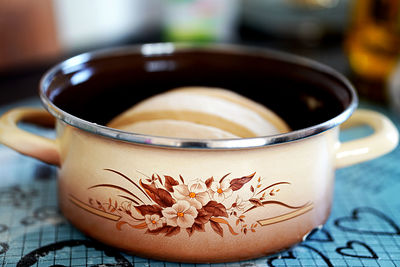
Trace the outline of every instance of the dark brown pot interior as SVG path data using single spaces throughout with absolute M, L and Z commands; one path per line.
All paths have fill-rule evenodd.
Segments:
M 138 102 L 150 96 L 176 87 L 187 86 L 199 86 L 220 87 L 235 91 L 256 101 L 275 111 L 295 130 L 315 125 L 333 118 L 341 113 L 355 101 L 351 89 L 341 78 L 331 73 L 329 68 L 267 50 L 217 49 L 192 48 L 179 50 L 166 54 L 144 55 L 137 49 L 128 50 L 124 53 L 102 53 L 91 55 L 89 60 L 83 60 L 77 64 L 66 64 L 53 75 L 51 83 L 44 93 L 56 106 L 73 115 L 88 121 L 103 125 L 118 114 Z

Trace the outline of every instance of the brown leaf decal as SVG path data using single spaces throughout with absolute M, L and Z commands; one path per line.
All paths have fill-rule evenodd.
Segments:
M 194 223 L 192 227 L 193 228 L 197 231 L 204 232 L 205 232 L 205 226 L 204 224 L 200 224 Z
M 172 236 L 177 234 L 180 232 L 180 228 L 178 227 L 168 226 L 164 225 L 164 226 L 154 230 L 151 230 L 147 229 L 146 234 L 158 235 L 159 234 L 165 234 L 165 236 Z
M 215 178 L 211 177 L 205 181 L 205 183 L 208 189 L 209 188 L 210 188 L 211 185 L 214 180 L 214 179 Z
M 225 206 L 222 204 L 215 201 L 209 201 L 203 208 L 206 212 L 212 216 L 217 217 L 228 217 Z
M 165 179 L 165 188 L 170 192 L 174 192 L 173 186 L 179 185 L 179 182 L 172 177 L 170 176 L 164 175 Z
M 243 187 L 243 185 L 250 181 L 254 176 L 255 175 L 255 171 L 253 174 L 239 178 L 238 178 L 231 180 L 230 184 L 230 188 L 234 191 L 236 191 Z
M 254 198 L 252 198 L 248 200 L 253 204 L 253 205 L 258 207 L 263 206 L 262 202 L 258 199 Z
M 157 188 L 152 184 L 144 184 L 140 179 L 140 184 L 144 189 L 151 199 L 162 207 L 171 207 L 174 203 L 175 205 L 175 201 L 167 190 L 159 188 Z
M 151 182 L 153 182 L 157 180 L 159 181 L 161 185 L 163 184 L 161 178 L 158 174 L 153 174 L 152 177 Z
M 176 202 L 172 197 L 169 192 L 163 189 L 157 189 L 156 193 L 157 199 L 156 203 L 163 207 L 171 207 Z
M 231 174 L 229 173 L 228 173 L 222 177 L 219 182 L 219 183 L 223 183 L 221 182 L 229 175 Z
M 150 214 L 148 215 L 154 214 L 158 214 L 162 216 L 161 209 L 161 207 L 157 205 L 142 205 L 140 206 L 135 206 L 135 208 L 140 214 L 144 216 Z
M 206 224 L 213 215 L 205 210 L 203 207 L 202 209 L 198 210 L 198 214 L 195 220 L 195 223 L 200 224 Z
M 193 234 L 195 230 L 193 229 L 193 225 L 191 228 L 186 228 L 187 234 L 188 232 L 189 237 L 193 235 L 191 234 Z
M 182 183 L 183 184 L 185 184 L 185 182 L 182 176 L 180 174 L 179 176 Z
M 180 227 L 174 227 L 168 226 L 168 229 L 166 234 L 164 235 L 167 236 L 172 236 L 177 235 L 180 231 Z
M 124 210 L 124 211 L 127 215 L 131 216 L 132 214 L 130 210 Z
M 168 229 L 169 226 L 165 226 L 161 227 L 157 229 L 153 230 L 147 229 L 145 233 L 148 234 L 157 235 L 161 233 L 165 233 L 163 234 L 167 233 Z
M 156 189 L 156 187 L 152 184 L 146 184 L 141 182 L 143 181 L 139 180 L 140 185 L 145 191 L 148 196 L 154 201 L 155 201 L 154 192 Z
M 210 221 L 211 226 L 214 231 L 222 237 L 223 237 L 223 230 L 219 223 L 212 221 Z
M 193 227 L 187 228 L 186 229 L 190 237 L 195 231 L 204 232 L 205 232 L 205 225 L 203 224 L 199 224 L 195 222 L 192 226 Z

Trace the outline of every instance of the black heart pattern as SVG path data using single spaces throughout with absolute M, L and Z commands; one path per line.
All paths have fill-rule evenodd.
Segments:
M 0 255 L 6 253 L 8 251 L 9 247 L 10 246 L 6 243 L 0 242 Z
M 345 231 L 363 234 L 388 235 L 400 235 L 400 227 L 390 218 L 379 210 L 369 207 L 360 207 L 353 210 L 351 216 L 343 217 L 339 218 L 334 221 L 334 225 L 340 229 Z M 373 226 L 369 223 L 368 216 L 373 216 L 374 221 L 379 221 L 380 223 Z M 385 226 L 383 227 L 373 228 L 377 226 Z
M 66 240 L 46 245 L 36 249 L 25 255 L 20 259 L 16 266 L 17 267 L 35 266 L 41 259 L 46 257 L 52 252 L 59 251 L 65 249 L 83 246 L 87 248 L 92 248 L 98 251 L 103 251 L 105 255 L 109 256 L 114 258 L 117 263 L 111 266 L 122 266 L 131 267 L 133 266 L 119 251 L 109 247 L 97 242 L 89 240 Z
M 279 255 L 275 256 L 269 257 L 267 261 L 268 266 L 273 267 L 275 266 L 273 262 L 277 260 L 292 259 L 298 259 L 294 256 L 293 251 L 290 250 L 290 251 L 280 253 Z
M 378 256 L 371 247 L 364 243 L 359 241 L 348 241 L 345 247 L 337 247 L 336 252 L 344 256 L 359 258 L 368 259 L 376 259 L 380 258 Z
M 326 242 L 333 242 L 334 240 L 332 236 L 329 231 L 323 228 L 320 229 L 316 228 L 312 230 L 308 236 L 307 235 L 306 241 L 313 241 L 325 243 Z
M 8 226 L 6 225 L 0 224 L 0 233 L 4 232 L 8 230 Z
M 297 248 L 295 247 L 295 248 L 286 252 L 284 253 L 286 254 L 281 253 L 281 254 L 275 256 L 269 257 L 267 262 L 268 266 L 272 267 L 277 265 L 274 265 L 274 261 L 277 261 L 287 259 L 298 259 L 295 255 L 293 251 Z M 321 260 L 326 264 L 322 266 L 333 267 L 333 265 L 327 256 L 326 256 L 320 251 L 313 247 L 303 243 L 297 245 L 297 247 L 301 247 L 309 250 L 318 255 Z

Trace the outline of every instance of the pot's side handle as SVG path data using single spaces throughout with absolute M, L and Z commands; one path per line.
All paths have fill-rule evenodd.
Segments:
M 399 139 L 399 134 L 395 125 L 385 116 L 380 113 L 371 110 L 357 109 L 353 114 L 342 126 L 342 128 L 348 128 L 363 125 L 369 125 L 374 131 L 372 135 L 358 139 L 341 143 L 336 153 L 336 167 L 339 168 L 348 166 L 375 158 L 390 152 L 397 146 Z
M 44 110 L 37 108 L 16 108 L 7 112 L 0 117 L 0 143 L 5 145 L 25 155 L 31 156 L 44 162 L 59 166 L 60 164 L 60 157 L 59 148 L 56 140 L 47 138 L 25 131 L 18 127 L 18 123 L 23 121 L 45 126 L 53 126 L 55 121 L 54 117 Z

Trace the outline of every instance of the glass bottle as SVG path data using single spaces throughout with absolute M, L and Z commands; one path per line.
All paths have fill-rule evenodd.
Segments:
M 400 0 L 355 0 L 351 15 L 351 22 L 345 43 L 345 49 L 349 59 L 349 63 L 354 74 L 354 80 L 360 95 L 375 100 L 388 101 L 388 93 L 386 87 L 386 83 L 398 60 L 398 56 L 400 51 Z

